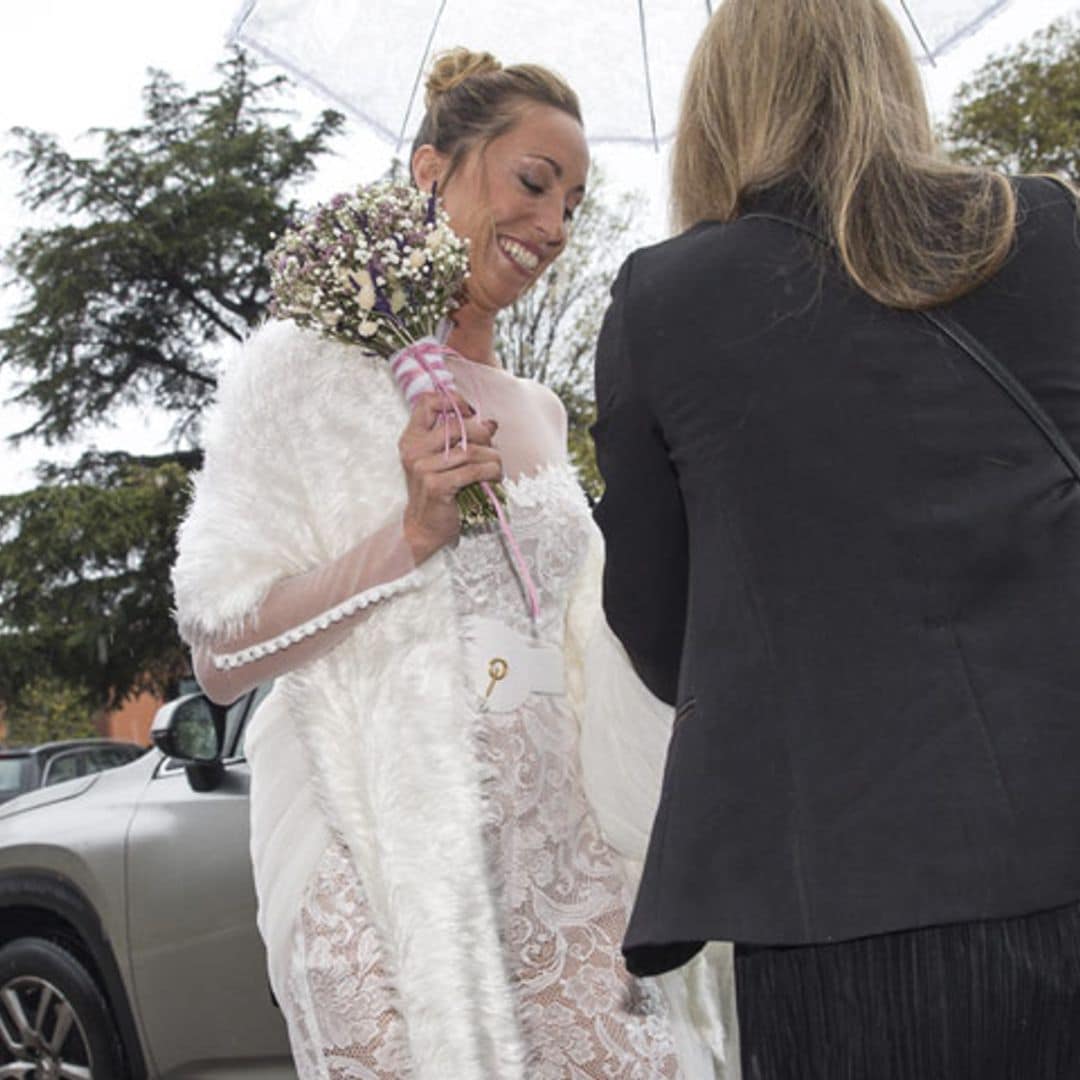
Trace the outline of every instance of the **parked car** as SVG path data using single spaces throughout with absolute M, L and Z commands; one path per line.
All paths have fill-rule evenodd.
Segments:
M 255 925 L 255 900 L 248 849 L 249 770 L 243 755 L 244 732 L 259 692 L 224 710 L 195 693 L 159 709 L 152 736 L 157 747 L 121 767 L 73 778 L 18 796 L 0 807 L 0 1075 L 116 1080 L 295 1080 L 283 1020 L 269 993 L 264 949 Z
M 108 739 L 81 739 L 56 741 L 29 747 L 0 748 L 0 804 L 30 790 L 98 772 L 130 762 L 143 754 L 146 748 L 130 742 Z

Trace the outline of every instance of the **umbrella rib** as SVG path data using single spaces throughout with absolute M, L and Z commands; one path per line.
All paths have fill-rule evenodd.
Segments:
M 659 153 L 659 142 L 657 134 L 655 111 L 648 52 L 647 33 L 644 9 L 644 0 L 638 0 L 639 23 L 643 58 L 645 81 L 653 143 L 655 150 Z
M 245 4 L 235 17 L 226 39 L 227 44 L 234 45 L 239 44 L 239 40 L 244 25 L 251 15 L 255 6 L 256 0 L 245 0 Z
M 404 140 L 409 119 L 432 45 L 448 0 L 441 0 L 433 22 L 417 72 L 402 122 L 395 153 L 399 155 Z
M 918 39 L 931 66 L 936 68 L 936 60 L 914 16 L 909 7 L 907 0 L 899 0 L 900 5 L 908 19 Z
M 960 41 L 975 33 L 990 19 L 1002 11 L 1009 4 L 1011 0 L 997 0 L 980 15 L 939 44 L 936 50 L 937 55 L 942 55 Z

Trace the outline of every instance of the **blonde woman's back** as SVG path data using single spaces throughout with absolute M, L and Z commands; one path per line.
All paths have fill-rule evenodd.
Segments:
M 939 1034 L 996 1013 L 966 981 L 968 968 L 993 970 L 1009 1000 L 1030 1000 L 1030 974 L 1080 963 L 1080 824 L 1074 812 L 1080 730 L 1072 720 L 1080 697 L 1080 486 L 1035 424 L 998 385 L 919 313 L 888 307 L 857 286 L 831 250 L 813 238 L 822 223 L 796 185 L 785 185 L 748 199 L 734 221 L 707 223 L 630 258 L 619 277 L 597 356 L 597 457 L 608 488 L 596 514 L 606 538 L 605 609 L 643 678 L 678 710 L 658 819 L 626 943 L 630 967 L 640 973 L 668 970 L 709 940 L 734 940 L 744 1070 L 772 1077 L 833 1077 L 829 1061 L 856 1061 L 853 1074 L 895 1080 L 917 1075 L 963 1078 L 1071 1075 L 1080 1055 L 1069 1034 L 1080 983 L 1051 974 L 1045 1008 L 963 1044 Z M 1011 367 L 1061 429 L 1080 445 L 1080 246 L 1072 196 L 1050 180 L 1022 179 L 1015 247 L 997 274 L 946 309 Z M 858 1054 L 810 1043 L 834 1023 Z M 1066 1033 L 1050 1049 L 1021 1035 L 1041 1026 Z M 1002 953 L 1003 933 L 969 930 L 990 920 L 1021 944 Z M 793 1021 L 811 998 L 821 1015 Z M 1062 905 L 1061 918 L 1033 915 Z

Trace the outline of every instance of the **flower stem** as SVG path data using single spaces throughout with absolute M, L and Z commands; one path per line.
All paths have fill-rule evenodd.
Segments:
M 498 520 L 498 516 L 478 482 L 461 489 L 457 494 L 456 499 L 461 517 L 463 531 L 467 533 L 478 530 Z M 506 495 L 499 484 L 490 484 L 493 492 L 502 506 L 506 508 Z

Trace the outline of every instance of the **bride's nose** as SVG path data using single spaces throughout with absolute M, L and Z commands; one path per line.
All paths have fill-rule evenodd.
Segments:
M 551 198 L 546 200 L 543 207 L 538 210 L 537 231 L 542 243 L 547 248 L 559 249 L 565 244 L 567 237 L 567 224 L 565 216 L 565 208 L 560 200 Z

